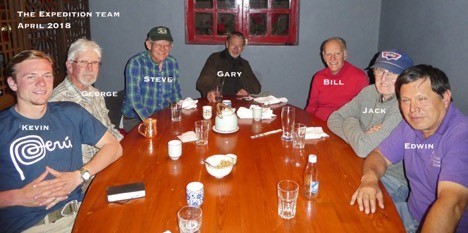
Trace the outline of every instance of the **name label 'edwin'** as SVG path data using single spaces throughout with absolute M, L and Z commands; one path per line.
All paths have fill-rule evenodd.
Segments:
M 21 130 L 30 131 L 48 131 L 49 129 L 49 125 L 21 125 Z
M 434 145 L 432 144 L 417 144 L 409 143 L 405 143 L 405 149 L 434 149 Z
M 326 85 L 341 86 L 345 84 L 341 81 L 343 80 L 336 80 L 324 79 L 323 82 L 324 85 Z
M 386 109 L 376 108 L 375 109 L 369 108 L 365 108 L 363 112 L 361 112 L 365 114 L 368 113 L 382 113 L 382 114 L 386 113 Z

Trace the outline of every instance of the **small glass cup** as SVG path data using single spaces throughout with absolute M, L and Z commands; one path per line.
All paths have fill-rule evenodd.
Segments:
M 303 149 L 305 146 L 305 141 L 306 129 L 307 129 L 306 125 L 299 123 L 295 123 L 293 126 L 292 134 L 293 144 L 293 148 L 299 149 Z
M 183 207 L 177 212 L 179 229 L 181 233 L 190 233 L 199 232 L 202 224 L 202 211 L 200 207 L 190 206 L 188 205 Z
M 278 206 L 278 213 L 281 218 L 286 219 L 290 219 L 295 217 L 296 211 L 296 206 L 298 195 L 299 185 L 295 182 L 291 180 L 282 180 L 277 184 Z
M 195 121 L 195 126 L 196 142 L 197 145 L 206 145 L 208 144 L 209 126 L 209 122 L 206 120 Z
M 181 121 L 181 117 L 182 115 L 181 113 L 182 107 L 181 103 L 177 102 L 173 102 L 172 104 L 171 102 L 171 120 L 174 121 Z

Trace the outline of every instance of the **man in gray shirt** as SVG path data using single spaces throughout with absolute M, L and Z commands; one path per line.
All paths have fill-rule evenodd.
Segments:
M 327 122 L 329 128 L 337 135 L 350 144 L 353 149 L 358 156 L 364 158 L 383 141 L 400 122 L 402 118 L 395 93 L 395 89 L 394 84 L 399 74 L 413 65 L 412 59 L 405 53 L 395 49 L 380 52 L 372 68 L 375 78 L 375 84 L 366 87 L 352 100 L 338 110 L 331 114 Z M 408 194 L 408 185 L 404 174 L 402 162 L 390 167 L 385 175 L 381 180 L 394 201 L 405 201 Z

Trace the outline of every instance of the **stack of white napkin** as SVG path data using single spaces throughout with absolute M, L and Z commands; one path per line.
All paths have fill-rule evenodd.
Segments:
M 182 109 L 192 109 L 197 107 L 197 104 L 198 100 L 193 100 L 192 98 L 188 97 L 184 100 L 180 100 L 179 103 L 181 103 Z
M 277 98 L 271 95 L 264 97 L 258 97 L 254 99 L 254 101 L 264 105 L 270 105 L 280 103 L 286 103 L 288 101 L 286 97 Z
M 323 127 L 308 127 L 307 126 L 306 131 L 305 139 L 318 139 L 324 137 L 329 137 L 329 135 L 325 133 L 324 132 L 322 128 Z
M 196 141 L 196 135 L 194 131 L 189 131 L 187 132 L 180 134 L 182 135 L 177 136 L 183 143 L 187 142 Z
M 240 107 L 237 111 L 237 116 L 241 119 L 252 119 L 252 108 L 255 107 L 260 107 L 257 105 L 251 105 L 249 109 L 248 109 L 244 107 Z M 270 108 L 262 108 L 262 119 L 271 119 L 276 116 Z

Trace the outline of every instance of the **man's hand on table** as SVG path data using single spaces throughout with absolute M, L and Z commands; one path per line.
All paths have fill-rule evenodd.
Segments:
M 367 214 L 371 213 L 375 213 L 376 209 L 376 204 L 378 204 L 381 209 L 384 209 L 383 195 L 381 190 L 378 184 L 378 179 L 374 178 L 364 177 L 361 180 L 361 184 L 353 195 L 350 204 L 353 205 L 357 201 L 360 211 L 364 211 Z

